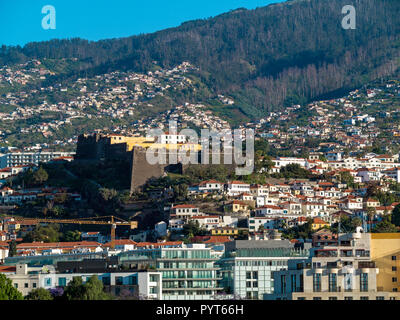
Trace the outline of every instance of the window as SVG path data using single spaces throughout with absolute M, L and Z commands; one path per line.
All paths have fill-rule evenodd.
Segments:
M 329 291 L 332 292 L 337 292 L 337 275 L 336 273 L 332 273 L 330 274 L 329 275 Z
M 296 275 L 294 274 L 292 275 L 291 276 L 291 292 L 296 292 Z
M 281 275 L 281 289 L 283 294 L 287 293 L 286 292 L 286 277 L 285 275 Z
M 390 297 L 389 300 L 396 300 L 396 297 Z
M 304 277 L 302 273 L 300 276 L 300 286 L 299 291 L 302 292 L 303 292 L 304 288 Z
M 397 278 L 395 277 L 393 277 L 392 280 L 392 282 L 397 282 Z
M 246 279 L 252 279 L 251 274 L 251 272 L 246 272 Z
M 346 297 L 343 299 L 348 300 L 353 300 L 353 297 Z
M 322 300 L 322 298 L 320 297 L 313 297 L 313 300 Z
M 51 279 L 51 278 L 45 278 L 45 286 L 51 286 L 51 282 L 52 284 Z
M 398 289 L 397 288 L 393 288 L 392 291 L 393 292 L 398 292 Z
M 298 297 L 297 300 L 306 300 L 306 298 L 304 297 Z
M 329 300 L 338 300 L 338 298 L 336 297 L 329 297 Z
M 361 295 L 360 300 L 369 300 L 369 297 L 363 296 L 362 297 Z
M 321 292 L 321 274 L 319 273 L 314 273 L 313 276 L 313 291 L 316 292 Z
M 396 256 L 392 256 L 392 261 L 395 261 L 396 260 Z
M 123 277 L 119 276 L 115 278 L 115 281 L 116 285 L 123 285 Z
M 18 288 L 18 283 L 15 283 L 14 286 L 16 288 Z
M 28 283 L 24 283 L 24 288 L 28 288 L 29 287 Z
M 37 284 L 35 283 L 33 283 L 33 288 L 36 288 Z
M 58 285 L 61 286 L 66 286 L 66 278 L 59 278 Z
M 368 290 L 368 273 L 362 273 L 360 276 L 360 291 L 363 292 L 367 292 Z
M 157 294 L 158 292 L 158 291 L 157 287 L 150 287 L 150 293 L 153 294 Z
M 251 281 L 247 281 L 246 284 L 246 286 L 247 288 L 251 288 Z
M 383 296 L 378 296 L 377 295 L 376 300 L 385 300 Z
M 396 266 L 392 266 L 392 271 L 397 271 L 397 267 Z
M 150 275 L 150 282 L 157 282 L 158 280 L 158 276 L 156 275 Z M 190 278 L 193 276 L 189 276 L 189 273 L 192 274 L 192 271 L 191 271 L 189 272 L 188 273 L 188 278 Z
M 102 277 L 103 286 L 104 285 L 110 285 L 110 277 Z

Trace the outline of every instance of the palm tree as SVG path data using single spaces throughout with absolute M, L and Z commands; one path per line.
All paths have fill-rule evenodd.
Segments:
M 373 221 L 376 214 L 376 209 L 372 207 L 367 207 L 366 212 L 367 210 L 368 221 L 370 226 L 371 226 L 371 222 Z M 370 227 L 369 227 L 370 229 L 372 228 Z M 368 227 L 367 228 L 368 230 Z

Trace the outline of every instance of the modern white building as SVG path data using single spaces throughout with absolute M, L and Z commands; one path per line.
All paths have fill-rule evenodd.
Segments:
M 227 189 L 228 195 L 232 196 L 237 195 L 244 193 L 250 193 L 250 184 L 239 181 L 232 181 L 227 183 Z
M 16 264 L 14 272 L 7 272 L 6 276 L 12 281 L 14 287 L 16 288 L 25 296 L 31 291 L 36 288 L 53 289 L 59 287 L 66 287 L 74 277 L 80 277 L 84 283 L 90 279 L 94 274 L 102 282 L 105 288 L 110 292 L 116 295 L 120 294 L 121 290 L 125 289 L 133 293 L 137 290 L 138 295 L 144 298 L 149 299 L 162 300 L 162 273 L 149 271 L 145 272 L 132 271 L 120 272 L 105 271 L 99 272 L 77 272 L 74 270 L 69 270 L 72 272 L 60 272 L 52 265 L 48 265 L 37 267 L 30 267 L 26 264 Z
M 221 284 L 230 294 L 234 294 L 244 299 L 262 299 L 265 293 L 273 293 L 274 283 L 272 272 L 287 269 L 288 261 L 301 257 L 306 258 L 309 253 L 308 249 L 298 248 L 287 240 L 237 240 L 225 243 L 225 255 L 217 262 L 220 269 L 219 273 L 222 278 Z
M 48 162 L 56 158 L 71 157 L 75 156 L 75 152 L 10 152 L 12 153 L 0 154 L 0 169 L 9 167 L 13 167 L 32 164 L 37 166 L 42 162 Z

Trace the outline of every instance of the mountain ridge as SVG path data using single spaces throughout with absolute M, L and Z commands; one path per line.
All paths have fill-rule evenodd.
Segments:
M 175 27 L 143 35 L 92 42 L 80 39 L 60 40 L 28 44 L 22 48 L 1 47 L 0 62 L 34 58 L 76 58 L 80 60 L 79 70 L 61 76 L 66 78 L 85 72 L 91 74 L 120 70 L 148 71 L 155 61 L 165 68 L 187 61 L 199 67 L 202 81 L 217 93 L 233 95 L 242 111 L 251 117 L 295 103 L 303 103 L 331 92 L 349 90 L 381 77 L 387 76 L 397 71 L 400 64 L 400 25 L 399 20 L 400 2 L 395 0 L 338 0 L 333 2 L 328 0 L 294 0 L 249 10 L 237 9 L 212 18 L 189 21 Z M 344 30 L 341 26 L 342 15 L 341 8 L 347 4 L 355 5 L 357 16 L 357 30 Z

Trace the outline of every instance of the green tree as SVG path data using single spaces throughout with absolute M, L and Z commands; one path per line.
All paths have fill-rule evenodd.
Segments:
M 400 226 L 400 204 L 398 205 L 393 209 L 392 216 L 392 223 L 396 226 Z
M 65 288 L 64 293 L 64 297 L 68 300 L 82 300 L 82 299 L 84 292 L 84 286 L 81 277 L 73 277 L 73 278 L 68 284 Z
M 93 275 L 84 285 L 81 277 L 73 277 L 72 281 L 68 284 L 64 291 L 64 295 L 67 300 L 107 300 L 111 299 L 111 296 L 103 291 L 103 284 L 96 275 Z
M 34 289 L 24 298 L 27 300 L 53 300 L 53 298 L 50 292 L 47 290 L 43 288 L 36 288 L 38 289 Z
M 358 217 L 350 217 L 344 215 L 340 217 L 341 230 L 339 231 L 342 233 L 350 233 L 355 232 L 355 231 L 357 227 L 362 225 L 362 220 Z M 339 225 L 338 223 L 334 223 L 330 228 L 333 233 L 338 233 L 338 229 Z
M 103 289 L 103 283 L 100 281 L 96 275 L 93 275 L 85 284 L 84 286 L 85 288 L 82 301 L 83 300 L 107 300 L 111 299 L 111 296 L 104 292 Z
M 382 221 L 378 223 L 372 231 L 374 233 L 396 233 L 398 232 L 397 227 L 393 224 L 391 222 L 391 217 L 389 216 L 385 216 Z
M 182 201 L 186 199 L 187 198 L 188 190 L 188 185 L 186 184 L 180 184 L 178 185 L 174 185 L 173 187 L 174 197 L 175 201 Z
M 9 256 L 12 257 L 17 255 L 17 245 L 15 240 L 13 240 L 10 242 L 9 249 Z
M 0 300 L 23 300 L 23 295 L 12 285 L 12 281 L 2 274 L 0 274 Z
M 354 177 L 348 172 L 341 172 L 340 175 L 340 180 L 342 183 L 346 183 L 349 187 L 353 187 L 354 185 Z
M 40 185 L 47 181 L 49 176 L 45 169 L 41 166 L 40 168 L 33 173 L 32 177 L 32 181 L 34 185 Z
M 54 224 L 46 226 L 41 226 L 37 228 L 33 231 L 28 232 L 24 237 L 23 240 L 25 242 L 41 241 L 46 242 L 58 242 L 62 234 L 59 231 L 59 225 L 57 224 Z
M 81 239 L 81 232 L 77 230 L 71 231 L 72 230 L 65 232 L 63 239 L 63 241 L 69 242 L 73 242 L 80 241 Z
M 197 220 L 195 221 L 190 220 L 188 223 L 183 226 L 183 231 L 187 238 L 190 238 L 194 236 L 201 235 L 205 235 L 207 231 L 201 228 L 199 223 Z

